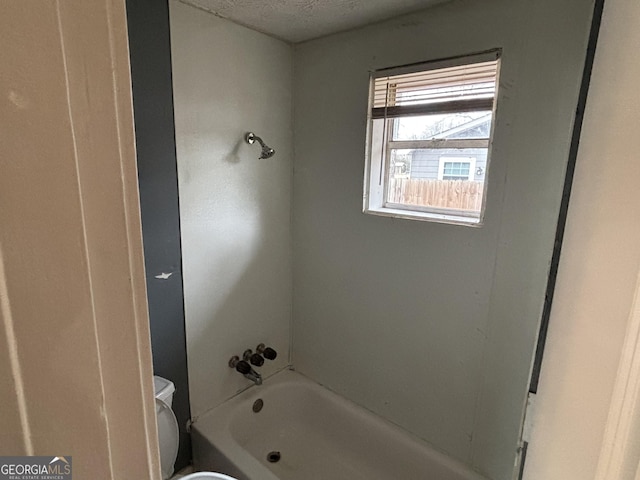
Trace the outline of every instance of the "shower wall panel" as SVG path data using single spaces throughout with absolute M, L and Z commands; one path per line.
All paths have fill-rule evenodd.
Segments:
M 182 245 L 188 365 L 192 416 L 196 417 L 253 383 L 228 366 L 229 358 L 263 342 L 277 350 L 279 356 L 258 369 L 267 376 L 288 364 L 291 310 L 291 239 L 290 216 L 292 173 L 292 50 L 288 44 L 174 0 L 170 4 L 172 54 Z M 247 144 L 243 138 L 250 130 L 277 151 L 272 158 L 259 160 L 260 146 Z

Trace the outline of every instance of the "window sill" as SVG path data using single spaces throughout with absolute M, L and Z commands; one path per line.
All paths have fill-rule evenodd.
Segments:
M 374 208 L 371 207 L 363 209 L 363 213 L 373 215 L 412 220 L 469 226 L 474 227 L 481 227 L 483 223 L 480 218 L 460 216 L 430 212 L 384 207 L 378 207 Z

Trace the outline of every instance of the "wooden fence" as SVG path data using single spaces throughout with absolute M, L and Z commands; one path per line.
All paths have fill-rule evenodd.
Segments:
M 410 179 L 396 179 L 390 178 L 387 201 L 394 203 L 460 210 L 475 212 L 479 212 L 481 208 L 484 183 L 470 181 L 452 180 Z

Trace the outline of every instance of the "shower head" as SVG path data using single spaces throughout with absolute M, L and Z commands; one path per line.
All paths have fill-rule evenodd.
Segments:
M 256 141 L 261 145 L 262 150 L 259 159 L 266 159 L 270 158 L 275 154 L 275 150 L 273 148 L 269 147 L 264 143 L 262 139 L 251 132 L 246 134 L 245 141 L 246 139 L 247 143 L 252 144 Z

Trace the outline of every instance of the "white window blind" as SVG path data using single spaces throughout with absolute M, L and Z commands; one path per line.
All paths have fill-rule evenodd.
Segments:
M 371 116 L 375 118 L 387 118 L 434 113 L 459 112 L 482 110 L 492 110 L 495 95 L 498 64 L 497 59 L 476 63 L 439 68 L 423 71 L 385 75 L 383 70 L 376 72 L 374 80 Z

